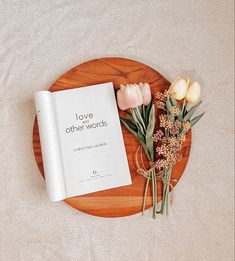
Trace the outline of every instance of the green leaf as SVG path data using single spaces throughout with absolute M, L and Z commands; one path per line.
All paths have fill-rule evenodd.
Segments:
M 146 155 L 148 155 L 148 153 L 145 142 L 145 138 L 143 137 L 140 137 L 142 136 L 138 134 L 137 137 L 138 140 L 141 145 L 145 151 Z M 143 139 L 144 138 L 144 141 Z
M 171 97 L 170 100 L 173 106 L 175 106 L 179 109 L 181 110 L 181 108 L 177 101 L 175 101 L 177 100 Z
M 146 106 L 145 107 L 145 117 L 146 127 L 148 125 L 149 115 L 153 102 L 153 98 L 152 96 L 151 102 Z
M 131 132 L 137 139 L 143 148 L 147 155 L 148 152 L 146 148 L 145 141 L 142 135 L 142 134 L 139 133 L 136 126 L 134 127 L 137 129 L 134 129 L 132 123 L 126 119 L 125 119 L 121 117 L 120 116 L 120 120 L 123 125 L 124 126 L 125 126 L 127 130 Z
M 138 108 L 134 108 L 132 111 L 133 118 L 136 125 L 139 131 L 140 133 L 141 131 L 141 134 L 145 135 L 145 131 L 144 127 L 145 128 L 143 120 L 141 117 L 141 115 L 139 115 L 137 109 L 138 111 Z
M 173 106 L 170 100 L 171 99 L 167 99 L 165 103 L 166 103 L 166 107 L 168 112 L 171 113 L 171 109 Z
M 136 126 L 135 120 L 134 119 L 131 113 L 125 115 L 128 116 L 124 119 L 126 119 L 132 123 L 132 124 Z
M 181 115 L 179 115 L 183 118 L 185 115 L 187 105 L 186 100 L 185 98 L 183 101 L 183 104 L 181 110 Z
M 199 115 L 192 120 L 190 121 L 191 127 L 197 123 L 202 117 L 205 113 L 204 111 L 203 113 Z
M 184 117 L 185 122 L 186 121 L 190 119 L 191 117 L 195 112 L 202 102 L 201 100 L 199 103 L 198 103 L 189 110 Z
M 145 144 L 145 137 L 141 131 L 139 129 L 137 135 L 139 140 L 144 143 L 142 144 Z
M 143 106 L 141 105 L 142 106 L 138 106 L 138 108 L 136 109 L 138 109 L 141 116 L 143 115 Z
M 120 117 L 122 121 L 123 121 L 127 122 L 125 123 L 128 124 L 130 128 L 136 132 L 138 131 L 138 129 L 134 121 L 133 121 L 129 119 L 125 119 Z
M 154 104 L 152 104 L 151 109 L 149 114 L 149 118 L 148 123 L 146 134 L 146 147 L 149 154 L 148 155 L 150 159 L 150 160 L 154 160 L 154 153 L 153 138 L 152 138 L 155 126 L 155 109 Z
M 184 121 L 182 117 L 183 116 L 178 116 L 175 118 L 181 122 L 183 122 Z
M 137 136 L 136 136 L 138 140 L 142 142 L 144 145 L 145 143 L 145 130 L 146 126 L 143 126 L 144 123 L 142 118 L 140 118 L 141 116 L 138 112 L 138 108 L 134 108 L 133 110 L 132 108 L 132 120 L 129 124 L 129 126 L 137 133 Z M 136 128 L 132 128 L 132 125 L 134 125 L 135 127 Z M 133 124 L 131 125 L 130 125 L 131 123 Z
M 121 117 L 120 116 L 120 120 L 123 125 L 131 132 L 137 137 L 137 134 L 138 130 L 136 126 L 137 125 L 135 125 L 129 120 L 125 119 Z

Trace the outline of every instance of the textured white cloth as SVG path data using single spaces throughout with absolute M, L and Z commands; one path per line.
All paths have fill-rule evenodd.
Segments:
M 6 261 L 11 260 L 27 261 L 40 260 L 132 261 L 189 261 L 210 261 L 233 260 L 233 152 L 233 102 L 234 70 L 233 55 L 233 26 L 233 0 L 197 1 L 158 1 L 142 0 L 110 1 L 102 0 L 80 1 L 76 0 L 40 1 L 0 0 L 0 147 L 0 260 Z M 169 217 L 160 216 L 156 221 L 151 219 L 151 211 L 147 211 L 146 216 L 136 215 L 125 218 L 107 219 L 90 216 L 75 210 L 62 202 L 56 203 L 49 202 L 46 196 L 44 182 L 35 163 L 32 147 L 32 127 L 35 114 L 33 100 L 33 92 L 46 89 L 63 73 L 84 61 L 105 56 L 117 56 L 135 59 L 150 65 L 171 80 L 180 75 L 188 75 L 199 80 L 204 86 L 202 111 L 207 110 L 206 116 L 195 126 L 193 133 L 193 144 L 190 159 L 183 177 L 175 190 L 175 199 Z

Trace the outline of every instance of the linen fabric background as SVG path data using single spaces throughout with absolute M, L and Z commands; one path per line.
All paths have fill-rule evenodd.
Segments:
M 0 1 L 0 147 L 0 260 L 39 261 L 43 260 L 120 261 L 167 261 L 171 260 L 182 261 L 228 261 L 233 260 L 233 237 L 234 183 L 233 164 L 234 148 L 233 137 L 234 129 L 233 125 L 234 51 L 234 19 L 234 5 L 232 0 L 198 1 L 151 1 L 131 0 L 121 1 L 101 0 L 15 1 Z M 156 221 L 151 219 L 151 210 L 147 211 L 144 218 L 139 214 L 124 218 L 108 219 L 89 216 L 74 209 L 62 202 L 52 203 L 47 200 L 44 182 L 35 163 L 32 147 L 32 130 L 35 113 L 33 99 L 34 92 L 47 89 L 59 76 L 73 67 L 87 60 L 106 56 L 125 57 L 144 62 L 160 72 L 171 81 L 178 75 L 188 75 L 194 79 L 198 79 L 203 86 L 203 103 L 201 111 L 206 110 L 206 114 L 193 130 L 193 141 L 191 155 L 185 172 L 175 191 L 175 198 L 169 216 L 159 216 Z

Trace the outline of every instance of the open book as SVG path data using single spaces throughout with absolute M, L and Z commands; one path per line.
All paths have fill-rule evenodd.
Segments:
M 102 84 L 67 90 L 54 92 L 46 91 L 40 91 L 35 93 L 34 98 L 36 107 L 43 161 L 47 192 L 51 201 L 58 201 L 66 198 L 117 187 L 131 184 L 131 180 L 120 123 L 114 91 L 112 82 Z

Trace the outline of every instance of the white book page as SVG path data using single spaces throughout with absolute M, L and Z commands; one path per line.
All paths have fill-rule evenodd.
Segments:
M 64 178 L 61 154 L 59 143 L 59 139 L 57 133 L 57 128 L 55 120 L 53 100 L 52 99 L 51 92 L 47 91 L 40 91 L 35 93 L 34 97 L 36 109 L 39 130 L 40 140 L 43 162 L 47 193 L 50 200 L 53 201 L 58 201 L 63 199 L 67 196 L 65 188 Z
M 125 185 L 131 184 L 131 179 L 126 154 L 115 97 L 112 82 L 103 84 L 63 91 L 60 91 L 52 93 L 56 110 L 56 119 L 60 141 L 67 197 L 75 196 Z

